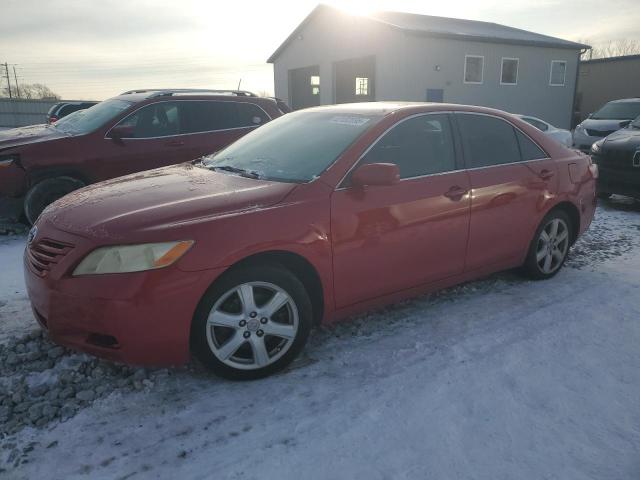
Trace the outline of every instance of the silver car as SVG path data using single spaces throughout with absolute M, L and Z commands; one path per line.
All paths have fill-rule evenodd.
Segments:
M 589 152 L 592 145 L 597 141 L 620 129 L 625 127 L 633 120 L 640 115 L 640 98 L 625 99 L 615 100 L 607 103 L 596 112 L 592 114 L 575 128 L 573 135 L 573 146 L 587 153 Z

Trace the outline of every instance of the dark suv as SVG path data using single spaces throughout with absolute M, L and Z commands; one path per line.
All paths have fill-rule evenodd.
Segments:
M 51 107 L 47 113 L 46 119 L 46 123 L 54 123 L 59 120 L 74 112 L 86 109 L 91 107 L 97 104 L 99 102 L 82 102 L 60 102 L 55 104 Z
M 25 127 L 0 132 L 0 197 L 24 197 L 24 213 L 29 223 L 34 223 L 40 213 L 48 204 L 70 192 L 85 185 L 135 172 L 187 161 L 218 151 L 255 128 L 283 114 L 275 99 L 260 98 L 249 92 L 208 90 L 138 90 L 127 92 L 60 120 L 54 124 Z

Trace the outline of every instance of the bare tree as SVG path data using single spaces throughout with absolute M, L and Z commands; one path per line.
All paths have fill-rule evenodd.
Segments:
M 50 89 L 48 86 L 38 83 L 32 84 L 19 84 L 19 90 L 20 98 L 27 99 L 36 99 L 59 100 L 61 97 Z M 6 86 L 0 92 L 0 97 L 9 97 L 9 91 Z M 13 97 L 16 98 L 16 93 L 15 86 L 12 86 Z
M 640 54 L 640 41 L 632 39 L 620 39 L 616 40 L 608 40 L 594 45 L 592 49 L 585 52 L 581 58 L 583 60 L 587 60 L 599 58 L 605 58 L 629 55 Z M 590 44 L 589 40 L 579 41 L 581 43 Z

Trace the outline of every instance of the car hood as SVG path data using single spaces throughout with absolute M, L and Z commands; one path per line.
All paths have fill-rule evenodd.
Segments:
M 38 223 L 48 222 L 58 229 L 89 238 L 130 239 L 132 233 L 169 228 L 189 221 L 205 221 L 223 215 L 235 214 L 274 205 L 284 199 L 287 194 L 295 188 L 295 184 L 253 179 L 215 171 L 189 164 L 182 164 L 130 175 L 99 183 L 73 192 L 47 207 Z
M 61 138 L 65 137 L 66 135 L 54 127 L 44 125 L 35 125 L 0 131 L 0 150 L 35 143 Z
M 624 128 L 626 129 L 619 130 L 606 137 L 603 146 L 609 150 L 637 150 L 640 146 L 640 129 L 636 129 Z
M 597 119 L 589 118 L 585 120 L 579 125 L 585 128 L 601 131 L 610 131 L 619 129 L 624 127 L 630 123 L 630 120 L 603 120 Z

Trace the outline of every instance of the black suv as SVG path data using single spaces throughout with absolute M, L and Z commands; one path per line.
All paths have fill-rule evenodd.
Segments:
M 640 199 L 640 117 L 638 117 L 625 128 L 617 131 L 592 145 L 591 150 L 591 158 L 598 166 L 599 172 L 598 185 L 597 185 L 600 198 L 607 198 L 612 194 L 619 194 Z

